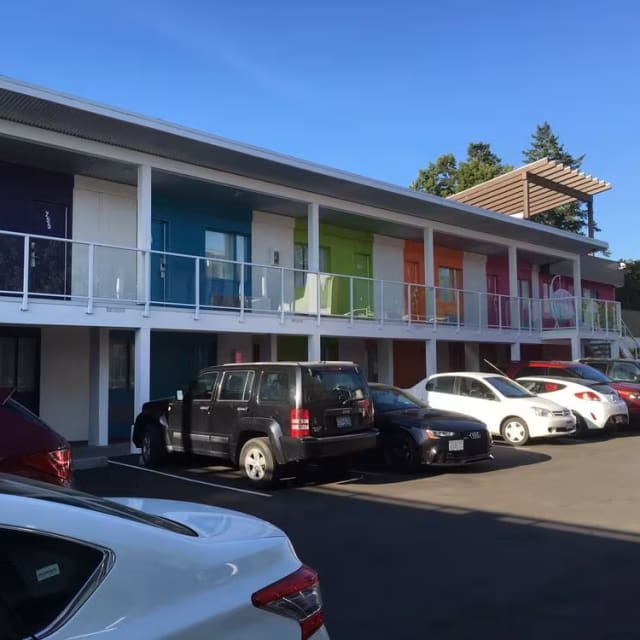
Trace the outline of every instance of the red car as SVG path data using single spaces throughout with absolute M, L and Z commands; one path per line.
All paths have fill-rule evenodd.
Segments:
M 624 400 L 628 408 L 630 422 L 640 420 L 640 384 L 630 382 L 614 381 L 597 369 L 581 362 L 567 361 L 532 361 L 516 369 L 512 377 L 535 376 L 545 376 L 579 378 L 605 383 L 617 391 L 618 395 Z
M 13 389 L 0 389 L 0 472 L 20 475 L 68 488 L 71 484 L 71 453 L 69 443 L 38 417 L 12 398 Z

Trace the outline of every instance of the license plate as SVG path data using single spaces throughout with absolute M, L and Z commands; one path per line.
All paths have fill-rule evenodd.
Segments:
M 462 440 L 450 440 L 449 443 L 449 451 L 459 451 L 464 450 L 464 441 Z
M 351 416 L 346 415 L 348 416 L 337 416 L 336 419 L 336 424 L 338 428 L 350 427 L 352 423 L 351 420 Z

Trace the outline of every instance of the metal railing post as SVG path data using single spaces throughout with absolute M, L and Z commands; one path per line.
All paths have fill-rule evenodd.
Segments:
M 280 323 L 284 325 L 285 319 L 285 303 L 284 296 L 285 284 L 284 269 L 282 266 L 280 269 Z
M 407 284 L 408 290 L 407 289 L 408 309 L 408 326 L 411 326 L 412 322 L 413 307 L 413 303 L 411 294 L 412 294 L 411 284 L 409 283 Z
M 240 306 L 240 322 L 244 322 L 245 304 L 245 264 L 243 261 L 240 265 L 240 282 L 239 286 Z
M 24 246 L 23 265 L 23 285 L 21 309 L 23 311 L 28 311 L 28 305 L 29 282 L 30 260 L 30 236 L 25 234 L 23 248 Z
M 502 300 L 502 294 L 497 294 L 498 296 L 498 328 L 499 332 L 501 332 L 503 327 Z
M 529 333 L 531 334 L 533 331 L 533 310 L 532 299 L 528 297 L 528 315 Z
M 460 290 L 457 289 L 455 290 L 456 294 L 456 326 L 458 332 L 460 329 Z
M 349 278 L 349 298 L 350 310 L 349 314 L 350 320 L 350 324 L 353 325 L 354 321 L 354 287 L 353 278 L 351 275 Z
M 316 322 L 319 327 L 321 323 L 321 308 L 320 304 L 321 300 L 320 283 L 319 272 L 315 272 L 316 282 L 316 293 L 317 315 Z
M 194 303 L 195 304 L 194 311 L 194 320 L 199 320 L 200 316 L 200 257 L 196 257 L 195 261 L 194 284 L 195 288 Z
M 150 313 L 151 279 L 151 255 L 150 250 L 143 250 L 144 272 L 144 308 L 143 317 L 149 317 Z
M 94 294 L 94 276 L 95 254 L 95 246 L 92 242 L 88 247 L 88 271 L 87 294 L 87 305 L 86 314 L 93 314 Z
M 382 279 L 380 282 L 380 326 L 384 325 L 384 282 Z

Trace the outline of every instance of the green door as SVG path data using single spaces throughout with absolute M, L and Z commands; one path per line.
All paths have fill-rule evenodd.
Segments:
M 354 314 L 358 316 L 367 316 L 373 313 L 373 299 L 371 275 L 371 258 L 370 254 L 354 253 L 354 274 L 359 279 L 355 279 L 353 287 L 354 291 Z

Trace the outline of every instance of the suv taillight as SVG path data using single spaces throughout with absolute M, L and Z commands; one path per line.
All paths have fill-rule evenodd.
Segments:
M 362 399 L 357 402 L 357 405 L 360 411 L 362 416 L 366 418 L 373 418 L 373 404 L 370 399 Z
M 310 422 L 308 409 L 291 409 L 290 412 L 291 437 L 300 438 L 308 436 L 310 432 Z
M 253 594 L 252 599 L 253 605 L 261 609 L 296 620 L 300 624 L 302 640 L 306 640 L 324 624 L 324 615 L 322 607 L 322 601 L 317 573 L 308 566 L 303 565 L 300 569 L 279 581 L 272 584 Z
M 33 472 L 33 476 L 44 480 L 51 481 L 52 476 L 61 486 L 70 486 L 71 482 L 71 454 L 70 449 L 61 449 L 52 451 L 23 456 L 19 462 Z

